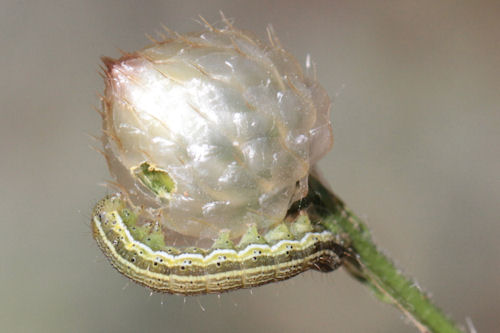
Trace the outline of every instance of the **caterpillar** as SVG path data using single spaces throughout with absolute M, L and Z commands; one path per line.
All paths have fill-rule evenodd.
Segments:
M 203 249 L 194 247 L 183 249 L 165 245 L 158 225 L 138 226 L 134 213 L 129 210 L 119 193 L 103 198 L 95 207 L 92 216 L 93 235 L 99 246 L 115 268 L 130 279 L 155 291 L 174 294 L 190 295 L 227 292 L 234 289 L 255 287 L 264 284 L 284 280 L 310 269 L 314 269 L 323 272 L 329 272 L 341 265 L 344 252 L 343 247 L 336 242 L 336 237 L 329 231 L 315 230 L 307 215 L 298 215 L 294 221 L 281 223 L 262 236 L 258 232 L 256 226 L 250 226 L 237 245 L 230 240 L 228 231 L 223 232 L 210 249 Z

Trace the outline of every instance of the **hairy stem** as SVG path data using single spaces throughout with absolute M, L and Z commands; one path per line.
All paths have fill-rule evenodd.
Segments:
M 315 177 L 310 176 L 310 188 L 317 204 L 323 206 L 328 212 L 323 217 L 323 224 L 333 232 L 343 234 L 351 254 L 345 265 L 348 270 L 353 276 L 373 289 L 379 298 L 396 306 L 408 316 L 421 332 L 451 333 L 462 332 L 451 319 L 444 315 L 442 311 L 433 304 L 427 295 L 423 292 L 409 279 L 402 274 L 388 257 L 379 250 L 373 242 L 368 229 L 363 221 L 344 206 L 343 202 L 338 198 Z

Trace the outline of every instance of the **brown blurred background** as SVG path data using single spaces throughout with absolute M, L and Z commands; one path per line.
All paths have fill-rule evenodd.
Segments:
M 0 332 L 415 332 L 398 311 L 381 303 L 342 270 L 330 274 L 308 273 L 283 283 L 216 296 L 189 298 L 152 295 L 145 289 L 128 282 L 108 265 L 90 236 L 89 219 L 93 204 L 108 191 L 98 185 L 109 178 L 104 160 L 88 146 L 94 144 L 87 134 L 99 134 L 100 119 L 91 106 L 99 106 L 96 94 L 104 87 L 97 73 L 100 55 L 119 56 L 118 48 L 131 51 L 149 44 L 143 33 L 154 33 L 162 23 L 182 33 L 201 28 L 194 20 L 201 13 L 210 23 L 219 21 L 219 9 L 235 20 L 236 26 L 265 36 L 265 26 L 272 22 L 283 44 L 302 62 L 309 52 L 319 68 L 319 78 L 334 100 L 333 113 L 335 143 L 333 151 L 319 164 L 332 186 L 356 212 L 367 219 L 379 244 L 462 325 L 469 316 L 479 332 L 497 332 L 499 327 L 500 275 L 500 109 L 500 2 L 496 1 L 137 1 L 2 1 L 0 5 L 0 157 L 0 208 L 2 212 L 0 240 Z

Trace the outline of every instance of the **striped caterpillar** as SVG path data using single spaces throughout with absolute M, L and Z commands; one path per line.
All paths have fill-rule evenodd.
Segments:
M 294 221 L 281 223 L 262 236 L 258 232 L 255 225 L 250 226 L 237 245 L 233 244 L 227 232 L 223 231 L 210 249 L 192 248 L 181 249 L 165 245 L 158 225 L 137 226 L 136 217 L 125 205 L 119 193 L 102 199 L 95 207 L 92 219 L 93 234 L 99 246 L 116 269 L 134 281 L 159 292 L 188 295 L 212 293 L 219 293 L 241 288 L 249 288 L 272 282 L 284 280 L 310 269 L 326 272 L 332 271 L 341 264 L 345 249 L 337 243 L 336 237 L 328 231 L 315 230 L 307 215 L 298 215 Z

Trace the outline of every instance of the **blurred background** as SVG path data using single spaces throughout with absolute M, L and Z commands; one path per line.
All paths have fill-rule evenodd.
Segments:
M 317 64 L 320 80 L 333 99 L 332 117 L 335 139 L 334 149 L 319 165 L 334 190 L 370 224 L 376 240 L 416 282 L 432 294 L 434 300 L 463 325 L 469 317 L 479 332 L 496 332 L 500 324 L 498 313 L 500 294 L 500 148 L 500 2 L 496 1 L 175 1 L 2 1 L 0 5 L 0 153 L 0 208 L 2 212 L 0 240 L 0 324 L 2 332 L 384 332 L 417 332 L 395 309 L 379 302 L 341 269 L 330 274 L 310 272 L 286 282 L 217 296 L 189 297 L 151 295 L 147 289 L 129 283 L 106 262 L 91 236 L 89 221 L 93 204 L 108 192 L 100 184 L 110 178 L 103 158 L 89 147 L 95 144 L 87 134 L 99 135 L 100 117 L 91 107 L 100 105 L 97 95 L 104 87 L 97 71 L 101 55 L 119 57 L 118 48 L 132 52 L 150 43 L 143 34 L 161 30 L 162 23 L 179 32 L 199 30 L 198 13 L 213 23 L 220 21 L 219 9 L 235 21 L 236 26 L 264 37 L 266 24 L 272 23 L 284 46 L 303 63 L 309 52 Z

